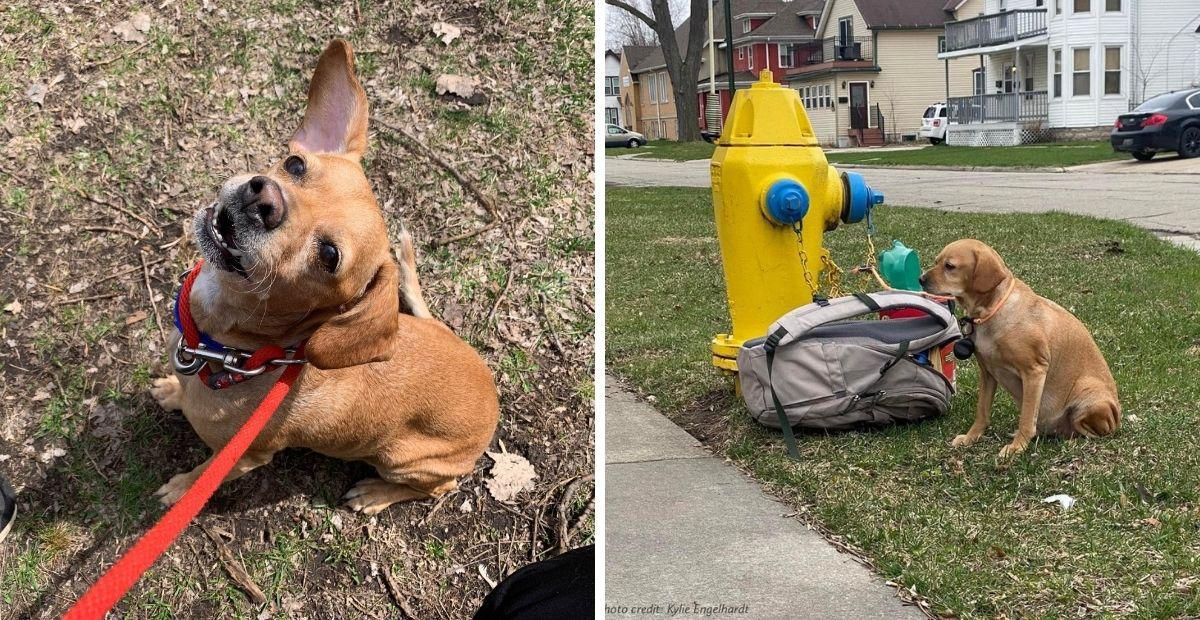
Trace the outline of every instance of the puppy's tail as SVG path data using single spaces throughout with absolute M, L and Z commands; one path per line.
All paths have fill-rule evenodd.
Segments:
M 399 293 L 401 305 L 401 310 L 418 318 L 434 318 L 423 297 L 417 271 L 415 250 L 412 237 L 407 228 L 402 227 L 399 236 L 399 246 L 393 248 L 400 270 L 400 276 Z

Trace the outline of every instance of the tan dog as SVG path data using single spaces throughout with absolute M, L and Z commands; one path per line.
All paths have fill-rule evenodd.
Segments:
M 1005 388 L 1020 406 L 1019 425 L 1013 440 L 1000 451 L 1001 458 L 1020 454 L 1037 434 L 1096 437 L 1112 434 L 1119 427 L 1121 412 L 1115 382 L 1103 356 L 1084 324 L 1061 306 L 1036 294 L 1010 271 L 996 251 L 982 242 L 968 239 L 949 243 L 936 258 L 934 266 L 923 274 L 919 281 L 927 292 L 954 296 L 967 316 L 976 321 L 972 338 L 980 371 L 980 389 L 975 421 L 966 434 L 955 436 L 953 446 L 971 446 L 988 427 L 997 382 Z
M 195 215 L 195 235 L 206 262 L 191 292 L 190 308 L 199 329 L 226 346 L 250 350 L 269 344 L 291 346 L 307 339 L 307 363 L 286 400 L 226 480 L 232 480 L 270 461 L 278 450 L 299 446 L 342 459 L 367 461 L 381 476 L 361 481 L 345 495 L 351 509 L 373 514 L 396 502 L 443 495 L 457 486 L 457 478 L 470 472 L 492 438 L 498 419 L 498 397 L 491 372 L 476 352 L 428 313 L 419 288 L 411 237 L 402 233 L 399 268 L 391 256 L 385 223 L 359 161 L 367 145 L 368 101 L 354 74 L 350 45 L 334 40 L 321 56 L 310 87 L 304 120 L 289 144 L 289 156 L 259 174 L 234 177 L 222 185 L 217 202 Z M 225 389 L 210 389 L 194 376 L 177 374 L 155 381 L 151 394 L 167 410 L 181 409 L 200 437 L 215 451 L 227 444 L 280 374 L 278 370 Z M 166 505 L 176 502 L 210 462 L 212 457 L 191 471 L 177 475 L 156 491 Z M 401 314 L 401 300 L 412 314 Z

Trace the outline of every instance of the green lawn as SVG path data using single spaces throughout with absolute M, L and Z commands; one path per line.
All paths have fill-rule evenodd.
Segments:
M 673 161 L 685 161 L 711 158 L 715 148 L 713 144 L 702 141 L 692 142 L 682 142 L 666 140 L 656 140 L 649 143 L 637 149 L 631 149 L 622 147 L 606 148 L 605 152 L 606 156 L 633 155 L 638 158 L 675 160 Z
M 1129 158 L 1128 154 L 1115 153 L 1108 142 L 1082 142 L 1058 144 L 1044 144 L 1010 147 L 967 147 L 942 145 L 910 150 L 890 151 L 862 151 L 842 153 L 827 150 L 827 158 L 832 163 L 901 166 L 965 166 L 969 167 L 986 166 L 1024 168 L 1049 167 L 1062 167 Z
M 879 245 L 895 236 L 921 251 L 926 262 L 949 240 L 970 236 L 992 243 L 1017 273 L 1036 290 L 1076 313 L 1090 328 L 1114 371 L 1127 418 L 1117 436 L 1099 441 L 1039 440 L 1013 463 L 1001 463 L 996 455 L 1015 427 L 1016 410 L 1009 396 L 998 395 L 993 427 L 976 446 L 964 450 L 949 448 L 948 440 L 971 425 L 978 377 L 972 361 L 960 365 L 959 391 L 950 414 L 938 420 L 880 431 L 801 436 L 801 461 L 787 460 L 779 435 L 750 423 L 728 377 L 710 367 L 709 339 L 728 327 L 719 253 L 712 222 L 709 190 L 608 188 L 607 197 L 607 362 L 611 370 L 657 400 L 659 407 L 722 454 L 736 461 L 807 518 L 872 559 L 882 574 L 930 598 L 936 612 L 964 617 L 1050 618 L 1116 616 L 1147 618 L 1200 616 L 1200 427 L 1195 420 L 1200 397 L 1200 258 L 1123 223 L 1066 215 L 967 215 L 891 206 L 878 210 Z M 844 226 L 826 237 L 843 268 L 863 259 L 863 226 Z M 1069 513 L 1040 500 L 1064 492 L 1079 502 Z

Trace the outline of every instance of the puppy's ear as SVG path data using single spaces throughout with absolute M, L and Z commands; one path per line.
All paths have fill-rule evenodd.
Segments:
M 310 152 L 344 154 L 356 160 L 360 159 L 366 148 L 368 109 L 366 96 L 354 73 L 354 58 L 350 44 L 335 38 L 320 57 L 308 91 L 308 100 L 303 121 L 289 142 L 291 150 L 305 150 Z
M 399 274 L 396 264 L 389 260 L 381 266 L 361 297 L 345 310 L 322 324 L 309 339 L 305 348 L 305 356 L 316 368 L 327 369 L 341 368 L 392 359 L 393 351 L 393 337 L 399 326 Z
M 999 254 L 989 247 L 981 246 L 974 250 L 975 264 L 970 287 L 973 293 L 980 295 L 988 293 L 1000 285 L 1009 271 Z

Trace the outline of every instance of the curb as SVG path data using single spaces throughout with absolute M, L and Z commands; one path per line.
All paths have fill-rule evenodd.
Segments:
M 1067 168 L 1061 167 L 1015 167 L 993 166 L 953 166 L 931 165 L 926 166 L 908 165 L 887 165 L 829 162 L 834 166 L 840 168 L 882 169 L 903 170 L 960 171 L 991 172 L 1005 172 L 1010 173 L 1033 172 L 1065 173 L 1071 171 Z

